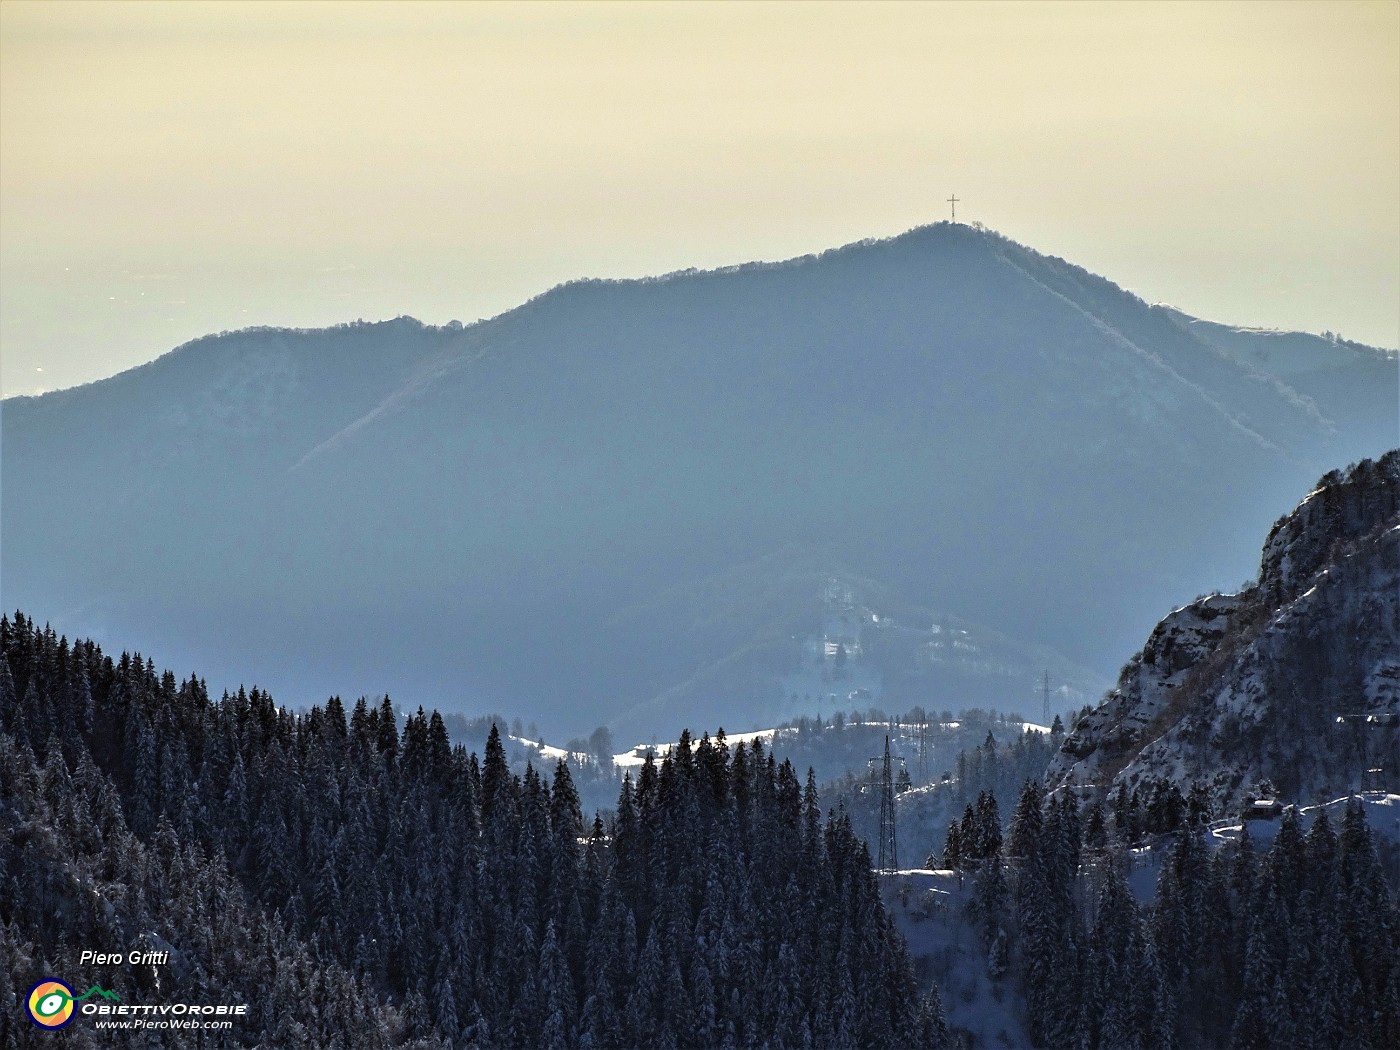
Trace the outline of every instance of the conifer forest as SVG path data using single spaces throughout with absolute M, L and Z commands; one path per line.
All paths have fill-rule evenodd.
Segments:
M 658 0 L 0 0 L 0 1050 L 1400 1050 L 1400 0 L 926 2 Z
M 23 997 L 11 974 L 77 971 L 81 945 L 140 943 L 170 951 L 166 967 L 119 965 L 84 970 L 101 987 L 252 1005 L 230 1032 L 191 1034 L 189 1045 L 319 1047 L 961 1047 L 966 1038 L 948 1022 L 936 982 L 919 980 L 866 847 L 842 809 L 824 812 L 816 783 L 761 746 L 682 734 L 678 745 L 625 778 L 608 818 L 583 814 L 567 763 L 512 773 L 494 726 L 479 755 L 450 740 L 437 712 L 397 718 L 390 704 L 329 702 L 294 714 L 257 689 L 211 700 L 198 677 L 178 678 L 135 653 L 112 657 L 90 642 L 71 642 L 18 613 L 0 621 L 0 1003 Z M 1202 845 L 1203 812 L 1170 791 L 1083 808 L 1029 779 L 1011 806 L 983 789 L 929 860 L 968 886 L 957 915 L 992 983 L 1022 1004 L 1032 1046 L 1115 1048 L 1393 1047 L 1400 1038 L 1400 918 L 1392 881 L 1359 801 L 1303 826 L 1290 810 L 1267 847 L 1244 835 L 1214 852 Z M 1150 902 L 1140 903 L 1125 883 L 1126 855 L 1150 837 L 1165 854 Z M 146 1046 L 149 1035 L 73 1027 L 70 1046 Z M 0 1047 L 38 1039 L 15 1010 L 0 1011 Z

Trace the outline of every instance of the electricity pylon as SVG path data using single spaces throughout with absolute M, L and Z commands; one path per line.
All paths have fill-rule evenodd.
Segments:
M 881 787 L 880 833 L 878 856 L 878 870 L 882 873 L 889 873 L 899 870 L 895 818 L 894 786 L 890 750 L 890 739 L 888 734 L 885 739 L 885 746 L 883 760 L 883 781 Z

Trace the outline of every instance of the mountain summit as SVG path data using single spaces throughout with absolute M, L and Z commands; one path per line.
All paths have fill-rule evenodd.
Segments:
M 983 230 L 946 222 L 800 259 L 634 281 L 581 281 L 556 288 L 510 312 L 470 326 L 427 327 L 407 318 L 314 331 L 254 329 L 205 338 L 101 383 L 3 404 L 3 598 L 106 640 L 155 639 L 167 657 L 214 669 L 259 667 L 280 698 L 309 702 L 349 688 L 449 706 L 506 705 L 581 730 L 630 710 L 629 729 L 646 730 L 648 704 L 687 681 L 709 682 L 759 623 L 750 619 L 786 550 L 825 551 L 834 573 L 867 579 L 896 606 L 942 609 L 1028 647 L 1048 647 L 1075 665 L 1106 669 L 1174 595 L 1239 579 L 1271 507 L 1293 502 L 1325 468 L 1387 448 L 1397 428 L 1395 354 L 1303 335 L 1231 330 L 1148 304 L 1102 278 Z M 695 723 L 768 718 L 785 667 L 765 665 L 693 710 Z M 960 703 L 934 675 L 917 685 L 942 707 Z

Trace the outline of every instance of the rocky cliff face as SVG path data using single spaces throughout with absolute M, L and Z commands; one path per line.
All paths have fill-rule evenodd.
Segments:
M 1369 786 L 1400 790 L 1400 728 L 1389 724 L 1400 702 L 1400 449 L 1342 471 L 1331 471 L 1295 510 L 1275 523 L 1264 546 L 1258 583 L 1238 594 L 1206 596 L 1168 615 L 1124 669 L 1117 688 L 1074 727 L 1047 773 L 1048 785 L 1089 794 L 1164 779 L 1188 790 L 1192 783 L 1203 783 L 1221 808 L 1261 789 L 1304 801 Z

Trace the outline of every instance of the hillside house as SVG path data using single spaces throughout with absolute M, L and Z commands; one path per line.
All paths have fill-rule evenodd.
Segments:
M 1270 798 L 1247 800 L 1243 807 L 1241 815 L 1243 820 L 1256 820 L 1271 819 L 1281 816 L 1284 808 L 1279 800 Z

